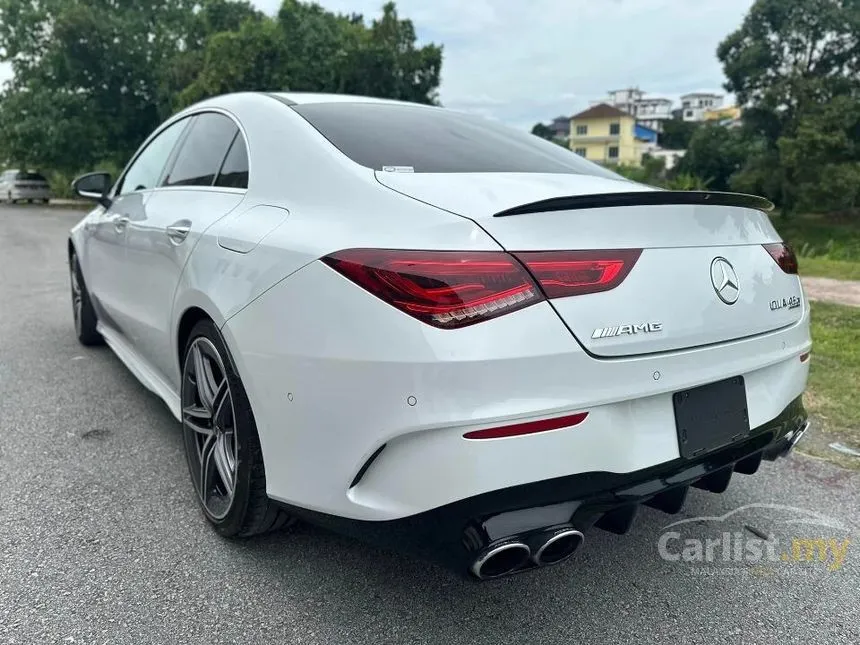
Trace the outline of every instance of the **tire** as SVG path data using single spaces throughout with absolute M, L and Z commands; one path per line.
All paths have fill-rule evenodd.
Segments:
M 290 522 L 292 518 L 267 497 L 263 455 L 251 406 L 233 361 L 215 324 L 207 318 L 197 323 L 191 331 L 183 356 L 181 395 L 183 438 L 187 463 L 193 486 L 204 514 L 219 534 L 225 537 L 247 537 L 277 530 Z
M 94 346 L 103 344 L 103 339 L 97 330 L 97 317 L 85 284 L 76 253 L 72 252 L 69 259 L 72 302 L 76 334 L 80 343 L 86 346 Z

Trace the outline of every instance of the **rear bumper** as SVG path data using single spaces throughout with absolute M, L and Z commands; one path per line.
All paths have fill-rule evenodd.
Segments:
M 616 533 L 627 533 L 640 506 L 644 504 L 674 514 L 682 508 L 690 486 L 718 493 L 725 491 L 734 472 L 753 474 L 763 460 L 774 460 L 789 453 L 808 426 L 807 414 L 799 396 L 775 418 L 756 428 L 746 440 L 692 460 L 677 459 L 657 466 L 628 473 L 593 471 L 516 486 L 471 497 L 405 518 L 386 521 L 354 520 L 283 504 L 288 511 L 308 521 L 375 545 L 409 553 L 430 560 L 459 572 L 466 572 L 478 554 L 513 537 L 525 541 L 532 535 L 558 527 L 572 526 L 581 532 L 595 526 Z M 529 562 L 520 571 L 535 566 Z
M 769 423 L 804 391 L 810 363 L 798 359 L 810 346 L 808 308 L 796 324 L 769 334 L 677 352 L 599 359 L 584 351 L 549 304 L 543 303 L 470 327 L 445 331 L 420 323 L 359 288 L 320 262 L 314 262 L 276 285 L 226 322 L 223 331 L 254 410 L 266 465 L 267 492 L 272 499 L 316 512 L 358 520 L 383 521 L 412 517 L 465 499 L 534 483 L 597 472 L 629 475 L 676 462 L 680 456 L 672 399 L 673 393 L 739 375 L 744 377 L 751 428 Z M 485 440 L 465 439 L 466 432 L 588 411 L 582 425 L 525 436 Z

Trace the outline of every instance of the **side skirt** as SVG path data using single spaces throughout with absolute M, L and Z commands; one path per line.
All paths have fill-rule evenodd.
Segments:
M 163 400 L 175 418 L 181 422 L 181 404 L 179 395 L 167 384 L 154 368 L 138 354 L 122 335 L 116 332 L 99 321 L 96 329 L 102 336 L 107 344 L 115 354 L 144 386 Z

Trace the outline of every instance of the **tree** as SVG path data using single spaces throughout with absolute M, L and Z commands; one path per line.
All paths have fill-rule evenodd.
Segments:
M 295 90 L 355 93 L 427 103 L 436 102 L 442 58 L 442 47 L 432 44 L 417 46 L 414 25 L 398 15 L 394 2 L 386 4 L 380 17 L 366 24 L 362 16 L 335 14 L 314 4 L 285 0 L 276 19 L 267 17 L 246 0 L 149 0 L 139 3 L 110 0 L 0 0 L 0 59 L 12 64 L 14 79 L 0 95 L 0 147 L 12 162 L 27 162 L 66 172 L 88 169 L 98 161 L 122 165 L 157 124 L 183 106 L 212 95 L 243 90 Z
M 663 148 L 673 150 L 683 150 L 687 149 L 690 140 L 699 125 L 697 122 L 688 122 L 681 119 L 668 119 L 663 122 L 663 131 L 658 136 L 658 143 Z
M 174 53 L 185 32 L 183 28 L 191 14 L 187 0 L 154 0 L 135 7 L 106 0 L 44 0 L 37 2 L 22 0 L 0 0 L 0 48 L 3 60 L 11 62 L 14 78 L 0 97 L 1 116 L 0 145 L 21 157 L 27 149 L 27 159 L 38 164 L 52 166 L 60 170 L 72 170 L 97 159 L 126 159 L 158 122 L 158 73 Z M 26 110 L 26 123 L 21 125 L 16 117 L 21 110 Z
M 860 4 L 855 0 L 756 0 L 740 28 L 721 43 L 717 53 L 728 79 L 726 90 L 736 93 L 740 103 L 753 105 L 758 112 L 749 115 L 765 123 L 769 118 L 778 121 L 784 129 L 792 129 L 796 121 L 808 108 L 828 101 L 839 95 L 856 93 L 860 84 Z
M 794 135 L 779 138 L 778 147 L 783 166 L 794 179 L 793 191 L 798 208 L 819 210 L 851 212 L 860 207 L 860 103 L 849 96 L 838 96 L 815 112 L 808 115 L 799 121 Z
M 715 124 L 706 123 L 696 130 L 689 143 L 686 154 L 679 160 L 677 171 L 679 175 L 688 174 L 701 179 L 713 190 L 722 191 L 728 190 L 731 177 L 741 168 L 748 155 L 748 144 L 744 132 L 738 128 L 729 128 Z
M 177 102 L 178 106 L 186 106 L 206 98 L 230 92 L 245 91 L 268 91 L 274 89 L 285 89 L 290 86 L 287 74 L 289 55 L 283 33 L 275 22 L 269 19 L 260 22 L 248 20 L 235 32 L 226 31 L 214 34 L 207 42 L 203 55 L 204 62 L 195 80 L 179 93 Z
M 792 142 L 802 141 L 811 145 L 821 145 L 830 135 L 819 139 L 814 121 L 819 118 L 823 107 L 843 98 L 850 102 L 860 101 L 860 3 L 856 0 L 756 0 L 739 29 L 727 37 L 717 49 L 727 78 L 726 89 L 737 94 L 739 103 L 745 106 L 744 120 L 746 131 L 753 138 L 759 137 L 744 168 L 731 183 L 736 186 L 757 186 L 782 207 L 782 213 L 789 214 L 803 203 L 813 203 L 801 193 L 813 186 L 804 179 L 813 175 L 826 179 L 815 167 L 849 162 L 828 160 L 827 156 L 840 147 L 818 146 L 829 151 L 801 165 L 801 149 Z M 840 187 L 853 174 L 849 167 L 840 165 L 838 173 Z
M 531 132 L 532 134 L 545 139 L 550 140 L 554 139 L 554 131 L 548 126 L 543 123 L 538 123 L 533 126 Z

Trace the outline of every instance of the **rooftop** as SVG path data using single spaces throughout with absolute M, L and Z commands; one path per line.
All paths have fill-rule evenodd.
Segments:
M 601 103 L 590 108 L 571 117 L 573 119 L 603 118 L 618 117 L 628 117 L 632 118 L 632 115 L 606 103 Z

